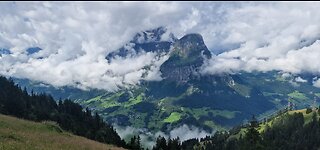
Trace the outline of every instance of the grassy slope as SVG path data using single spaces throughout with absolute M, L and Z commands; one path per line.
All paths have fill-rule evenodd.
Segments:
M 318 116 L 317 110 L 312 110 L 314 111 L 310 113 L 307 114 L 306 111 L 306 109 L 301 109 L 299 110 L 293 110 L 288 112 L 289 114 L 298 113 L 302 113 L 304 117 L 304 124 L 305 124 L 309 123 L 312 119 L 313 112 L 314 112 L 316 112 L 318 118 L 319 118 L 319 114 Z M 283 114 L 281 115 L 277 117 L 276 117 L 268 122 L 266 123 L 270 126 L 272 126 L 273 122 L 278 119 L 283 115 L 285 114 Z M 258 130 L 260 133 L 264 131 L 265 130 L 265 126 L 264 124 L 260 124 Z
M 73 135 L 60 129 L 54 122 L 44 122 L 40 123 L 24 120 L 9 116 L 1 115 L 0 113 L 0 149 L 12 150 L 21 149 L 29 149 L 36 150 L 44 149 L 48 150 L 53 149 L 83 150 L 88 150 L 92 149 L 97 150 L 101 149 L 108 150 L 117 150 L 124 149 L 109 145 L 103 144 L 98 142 L 87 139 L 83 137 Z
M 288 94 L 289 97 L 294 98 L 300 100 L 306 100 L 309 98 L 305 96 L 305 94 L 298 91 L 294 91 L 294 92 Z
M 287 112 L 290 114 L 292 114 L 296 112 L 297 113 L 302 113 L 304 117 L 304 121 L 305 123 L 303 124 L 306 124 L 310 122 L 311 121 L 313 112 L 316 112 L 318 118 L 320 118 L 320 117 L 317 112 L 319 110 L 312 110 L 314 111 L 308 114 L 306 113 L 306 109 L 301 109 L 299 110 L 294 110 Z M 285 114 L 283 114 L 281 115 L 276 117 L 269 121 L 265 124 L 259 124 L 259 127 L 257 129 L 261 134 L 265 129 L 267 123 L 268 125 L 268 126 L 272 127 L 273 122 L 278 119 L 283 115 Z M 246 132 L 246 128 L 242 128 L 238 134 L 230 136 L 232 137 L 239 138 L 241 133 L 242 136 L 244 136 Z
M 296 112 L 297 113 L 301 112 L 303 114 L 304 118 L 304 124 L 306 124 L 312 121 L 312 117 L 313 113 L 314 112 L 316 112 L 317 115 L 317 119 L 318 118 L 320 117 L 318 113 L 317 112 L 319 110 L 312 110 L 314 111 L 312 112 L 308 114 L 306 113 L 306 109 L 300 109 L 302 110 L 298 110 L 290 111 L 289 114 L 292 114 Z
M 177 112 L 172 112 L 169 117 L 168 116 L 165 120 L 164 118 L 164 122 L 170 123 L 178 121 L 181 119 L 181 114 Z

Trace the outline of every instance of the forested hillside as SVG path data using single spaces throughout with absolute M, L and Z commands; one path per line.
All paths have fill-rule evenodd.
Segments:
M 15 116 L 19 118 L 36 121 L 45 121 L 47 120 L 57 122 L 62 129 L 87 138 L 101 142 L 125 147 L 125 143 L 116 132 L 114 128 L 110 125 L 106 124 L 101 117 L 97 114 L 93 115 L 89 109 L 84 110 L 80 105 L 73 102 L 67 99 L 65 100 L 60 100 L 58 105 L 50 95 L 42 94 L 34 94 L 32 91 L 30 96 L 25 89 L 23 90 L 19 87 L 11 80 L 9 80 L 4 77 L 0 77 L 0 113 L 7 115 Z
M 253 118 L 248 125 L 236 127 L 229 131 L 220 132 L 216 132 L 214 136 L 210 136 L 200 139 L 192 139 L 182 142 L 178 149 L 190 150 L 192 149 L 215 150 L 258 150 L 298 150 L 315 150 L 320 148 L 320 124 L 319 120 L 320 116 L 320 112 L 318 108 L 313 109 L 309 108 L 308 109 L 289 111 L 281 112 L 276 116 L 260 122 Z M 153 148 L 156 150 L 163 149 L 176 149 L 170 147 L 167 141 L 160 136 L 157 141 L 157 145 Z

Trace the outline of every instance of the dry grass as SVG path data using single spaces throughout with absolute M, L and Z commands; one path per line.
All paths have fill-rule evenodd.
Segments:
M 3 115 L 0 114 L 0 150 L 20 150 L 18 149 L 36 150 L 72 150 L 122 150 L 123 148 L 116 147 L 112 145 L 103 144 L 95 141 L 84 138 L 85 137 L 76 136 L 62 130 L 56 123 L 52 122 L 48 122 L 38 123 L 17 118 Z

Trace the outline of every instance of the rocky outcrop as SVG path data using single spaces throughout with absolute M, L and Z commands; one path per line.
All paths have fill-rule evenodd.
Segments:
M 170 55 L 169 59 L 162 64 L 160 68 L 161 74 L 162 72 L 162 77 L 167 80 L 175 81 L 179 83 L 184 83 L 191 79 L 192 78 L 194 73 L 198 72 L 199 68 L 203 63 L 205 58 L 211 58 L 211 54 L 204 43 L 202 36 L 199 34 L 188 34 L 183 37 L 176 42 L 175 41 L 173 50 Z

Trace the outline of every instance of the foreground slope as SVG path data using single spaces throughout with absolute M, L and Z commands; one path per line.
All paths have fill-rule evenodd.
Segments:
M 88 149 L 97 150 L 103 149 L 120 150 L 124 148 L 114 147 L 116 146 L 104 144 L 78 136 L 72 134 L 64 131 L 57 125 L 53 122 L 46 122 L 38 123 L 0 114 L 0 149 L 48 149 L 46 150 L 55 149 L 82 150 L 90 150 Z
M 88 109 L 83 110 L 83 109 L 80 105 L 68 100 L 61 101 L 57 104 L 50 95 L 40 94 L 39 95 L 32 93 L 29 95 L 26 90 L 22 90 L 19 86 L 15 85 L 13 81 L 0 76 L 0 113 L 2 114 L 11 115 L 20 118 L 36 121 L 44 121 L 48 120 L 53 121 L 58 123 L 61 128 L 67 131 L 71 132 L 76 135 L 82 136 L 90 139 L 109 144 L 113 144 L 118 146 L 125 147 L 126 143 L 120 137 L 112 126 L 104 122 L 98 114 L 93 115 L 91 111 Z

